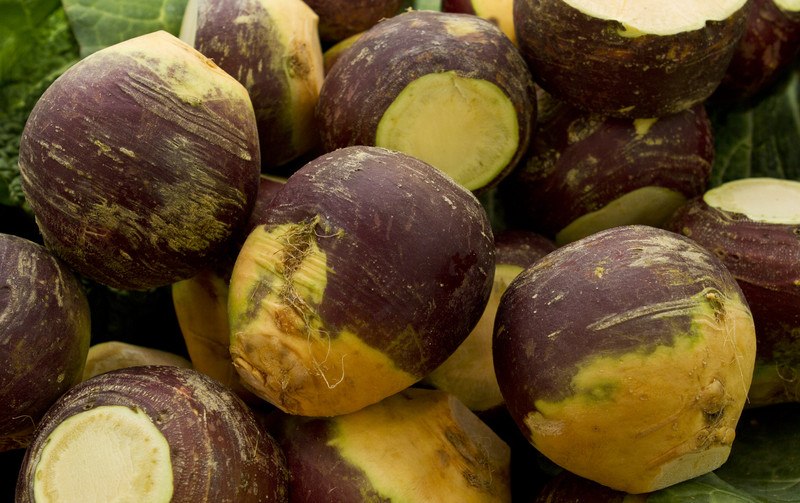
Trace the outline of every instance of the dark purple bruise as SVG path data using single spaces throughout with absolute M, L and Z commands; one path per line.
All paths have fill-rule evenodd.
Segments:
M 421 377 L 443 361 L 466 337 L 480 316 L 490 293 L 494 270 L 493 239 L 487 216 L 474 196 L 432 167 L 403 154 L 370 147 L 349 147 L 321 157 L 307 165 L 290 178 L 273 203 L 268 225 L 304 221 L 319 215 L 322 219 L 317 232 L 317 243 L 326 254 L 330 271 L 319 313 L 334 330 L 352 330 L 368 344 L 384 351 L 404 370 Z M 347 156 L 359 152 L 369 152 L 368 158 L 354 161 Z

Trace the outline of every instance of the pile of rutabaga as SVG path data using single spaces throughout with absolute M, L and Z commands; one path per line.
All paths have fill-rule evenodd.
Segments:
M 0 498 L 21 502 L 476 501 L 800 501 L 800 432 L 797 425 L 800 363 L 800 5 L 796 0 L 655 1 L 539 0 L 188 0 L 9 0 L 0 4 L 0 434 L 0 460 L 12 468 L 0 476 Z

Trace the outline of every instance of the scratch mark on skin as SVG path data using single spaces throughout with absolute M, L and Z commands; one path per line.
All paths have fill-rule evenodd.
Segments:
M 671 316 L 690 316 L 693 310 L 697 309 L 697 301 L 692 298 L 683 298 L 681 299 L 671 300 L 639 307 L 617 314 L 606 316 L 586 327 L 590 330 L 604 330 L 636 319 L 648 317 L 657 318 Z

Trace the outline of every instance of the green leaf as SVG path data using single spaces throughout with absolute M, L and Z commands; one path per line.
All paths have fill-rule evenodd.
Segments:
M 800 404 L 792 403 L 746 410 L 741 419 L 737 428 L 737 434 L 728 461 L 714 473 L 730 484 L 755 496 L 765 502 L 800 502 L 800 415 Z
M 646 503 L 662 503 L 685 502 L 708 503 L 751 503 L 759 501 L 751 495 L 735 487 L 713 473 L 704 475 L 649 494 L 646 499 Z
M 416 10 L 426 10 L 441 11 L 442 0 L 413 0 L 413 8 Z
M 4 36 L 0 38 L 0 125 L 0 205 L 24 207 L 24 198 L 19 181 L 18 158 L 19 140 L 29 113 L 41 95 L 53 81 L 78 60 L 78 48 L 69 26 L 66 16 L 58 0 L 0 0 L 0 27 Z
M 733 108 L 720 108 L 708 107 L 714 128 L 716 154 L 712 172 L 712 186 L 736 179 L 748 177 L 770 177 L 800 180 L 800 74 L 795 70 L 769 93 L 748 106 Z
M 60 7 L 60 0 L 30 0 L 26 1 L 14 0 L 0 0 L 0 33 L 10 33 L 27 28 L 34 28 L 39 25 L 42 21 L 54 11 Z
M 137 36 L 160 30 L 178 35 L 187 0 L 62 0 L 75 36 L 79 42 L 81 58 L 101 49 Z
M 15 75 L 19 75 L 18 65 L 30 55 L 32 46 L 30 39 L 41 23 L 56 10 L 61 6 L 59 0 L 34 0 L 26 2 L 18 0 L 0 0 L 0 85 L 14 79 Z

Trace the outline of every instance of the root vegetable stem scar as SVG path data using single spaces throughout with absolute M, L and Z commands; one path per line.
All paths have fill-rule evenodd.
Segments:
M 297 228 L 286 234 L 283 240 L 282 254 L 283 273 L 285 282 L 279 294 L 284 303 L 300 318 L 301 322 L 300 332 L 305 334 L 308 353 L 313 369 L 306 369 L 311 373 L 319 375 L 323 380 L 328 389 L 333 389 L 345 380 L 344 360 L 347 354 L 341 355 L 341 375 L 335 380 L 331 380 L 326 374 L 325 364 L 329 359 L 332 349 L 332 339 L 330 333 L 322 327 L 315 328 L 315 325 L 322 325 L 315 310 L 298 292 L 293 280 L 295 274 L 312 251 L 314 238 L 323 238 L 338 237 L 344 234 L 342 228 L 335 232 L 326 231 L 322 233 L 316 228 L 320 225 L 321 217 L 317 215 L 299 224 Z M 325 344 L 324 356 L 320 359 L 315 355 L 314 346 L 320 342 Z

